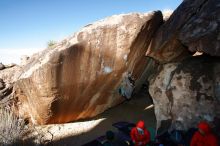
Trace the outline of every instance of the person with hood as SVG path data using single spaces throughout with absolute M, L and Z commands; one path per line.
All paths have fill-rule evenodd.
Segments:
M 135 145 L 136 146 L 146 146 L 146 143 L 147 145 L 150 141 L 150 133 L 145 127 L 144 121 L 139 121 L 136 126 L 137 127 L 134 127 L 131 131 L 130 135 L 132 140 Z
M 213 134 L 209 125 L 207 122 L 200 122 L 198 125 L 198 131 L 194 134 L 192 139 L 191 142 L 190 146 L 218 146 L 217 137 Z

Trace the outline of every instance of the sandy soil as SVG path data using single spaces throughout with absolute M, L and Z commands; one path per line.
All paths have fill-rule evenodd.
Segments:
M 80 146 L 100 136 L 104 135 L 107 130 L 117 131 L 112 125 L 112 124 L 120 121 L 124 121 L 131 122 L 135 123 L 140 120 L 144 120 L 147 127 L 151 127 L 155 128 L 156 124 L 156 121 L 154 113 L 154 109 L 153 109 L 151 100 L 146 94 L 142 93 L 137 95 L 132 99 L 121 104 L 113 108 L 108 110 L 103 113 L 92 119 L 79 122 L 69 123 L 65 124 L 49 125 L 44 126 L 36 127 L 37 133 L 34 134 L 39 136 L 42 143 L 48 142 L 49 145 L 70 146 Z M 41 133 L 41 136 L 38 134 Z

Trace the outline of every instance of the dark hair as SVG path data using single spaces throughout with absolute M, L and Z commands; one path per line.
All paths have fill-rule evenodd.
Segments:
M 115 135 L 114 134 L 112 131 L 108 131 L 107 130 L 106 135 L 107 140 L 113 140 Z

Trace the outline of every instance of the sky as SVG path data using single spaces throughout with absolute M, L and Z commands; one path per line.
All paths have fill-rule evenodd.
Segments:
M 155 10 L 163 10 L 161 11 L 175 10 L 182 0 L 0 0 L 0 61 L 6 64 L 14 62 L 15 63 L 19 63 L 21 55 L 29 55 L 33 53 L 43 49 L 47 47 L 47 44 L 50 40 L 59 41 L 63 39 L 77 31 L 84 26 L 88 24 L 112 15 L 125 13 L 136 12 L 147 12 Z

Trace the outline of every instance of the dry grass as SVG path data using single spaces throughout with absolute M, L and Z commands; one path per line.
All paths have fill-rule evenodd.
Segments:
M 0 108 L 0 145 L 8 146 L 9 145 L 18 145 L 18 143 L 21 143 L 23 134 L 24 134 L 24 120 L 23 120 L 16 116 L 15 115 L 11 110 L 3 109 L 5 108 Z
M 25 125 L 25 121 L 19 117 L 14 114 L 12 110 L 9 110 L 4 108 L 0 108 L 0 146 L 35 146 L 46 145 L 46 144 L 51 142 L 52 140 L 45 139 L 50 133 L 42 131 L 41 129 L 36 129 L 34 125 Z M 12 108 L 9 109 L 13 109 L 13 106 Z

